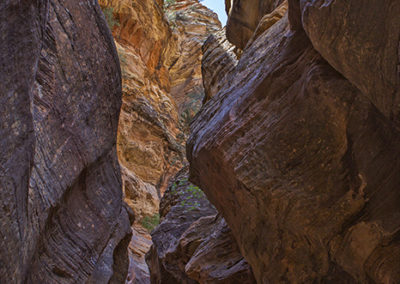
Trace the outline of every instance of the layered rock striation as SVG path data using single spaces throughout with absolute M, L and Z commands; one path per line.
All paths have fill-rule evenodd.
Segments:
M 238 19 L 252 13 L 250 5 L 239 5 L 239 1 L 233 1 L 227 27 L 228 39 L 244 50 L 236 66 L 218 86 L 219 79 L 206 81 L 212 84 L 205 89 L 216 89 L 193 123 L 187 150 L 192 181 L 203 189 L 209 199 L 221 213 L 232 230 L 240 248 L 253 270 L 258 283 L 307 283 L 311 282 L 332 283 L 396 283 L 400 281 L 400 206 L 399 177 L 400 164 L 397 96 L 399 92 L 399 21 L 400 5 L 396 0 L 362 2 L 318 1 L 289 1 L 289 10 L 283 18 L 250 40 L 254 36 L 248 29 L 249 25 Z M 275 8 L 281 7 L 279 1 L 261 1 L 267 8 L 263 14 L 276 14 Z M 250 30 L 257 30 L 255 23 Z M 258 1 L 247 1 L 256 5 Z
M 201 190 L 188 181 L 188 169 L 184 168 L 174 179 L 161 201 L 160 209 L 161 223 L 152 233 L 153 245 L 146 258 L 150 268 L 152 283 L 244 283 L 255 283 L 251 269 L 241 254 L 230 230 L 223 219 L 209 202 Z
M 121 75 L 115 46 L 100 7 L 94 1 L 3 1 L 0 5 L 0 31 L 2 38 L 0 45 L 1 82 L 0 89 L 0 226 L 0 283 L 103 283 L 123 281 L 126 276 L 128 263 L 127 248 L 131 234 L 127 210 L 123 207 L 120 172 L 116 152 L 116 140 L 121 99 Z

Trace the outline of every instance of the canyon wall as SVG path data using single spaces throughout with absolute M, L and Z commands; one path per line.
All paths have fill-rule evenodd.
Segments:
M 204 94 L 201 72 L 202 45 L 211 32 L 218 31 L 221 27 L 216 14 L 195 0 L 159 1 L 101 0 L 99 2 L 107 18 L 115 40 L 122 68 L 123 99 L 118 134 L 118 155 L 122 170 L 122 177 L 125 200 L 135 213 L 136 221 L 133 227 L 133 235 L 130 245 L 130 266 L 127 283 L 149 283 L 149 273 L 144 257 L 151 245 L 151 236 L 142 226 L 150 220 L 156 220 L 159 209 L 160 197 L 166 189 L 169 181 L 182 167 L 186 160 L 185 147 L 190 122 L 200 107 Z
M 226 33 L 229 40 L 244 51 L 236 65 L 227 69 L 228 74 L 207 72 L 206 89 L 214 90 L 192 125 L 192 133 L 188 143 L 187 152 L 190 163 L 190 179 L 204 190 L 207 196 L 226 220 L 243 254 L 251 266 L 258 283 L 398 283 L 400 279 L 400 177 L 398 103 L 400 79 L 399 59 L 400 2 L 394 0 L 348 1 L 289 1 L 288 12 L 281 18 L 282 1 L 238 1 L 234 0 L 231 8 L 228 4 L 229 16 Z M 220 58 L 229 58 L 232 51 L 223 46 L 224 39 L 213 40 L 213 45 L 220 48 Z M 256 14 L 260 24 L 247 23 L 247 15 Z M 212 71 L 212 60 L 205 58 L 203 69 Z M 272 25 L 261 23 L 274 18 Z
M 200 107 L 204 94 L 201 73 L 202 44 L 210 34 L 221 27 L 216 15 L 196 0 L 182 0 L 166 2 L 160 1 L 142 1 L 138 3 L 132 1 L 110 0 L 99 0 L 100 4 L 111 22 L 114 37 L 122 66 L 123 88 L 123 100 L 118 135 L 118 154 L 123 174 L 124 189 L 127 203 L 131 204 L 137 216 L 145 216 L 158 211 L 158 196 L 165 190 L 169 180 L 182 166 L 185 159 L 185 144 L 188 134 L 188 124 Z M 152 198 L 145 198 L 149 192 Z
M 131 235 L 129 218 L 122 200 L 121 180 L 116 151 L 116 142 L 119 112 L 121 104 L 121 76 L 118 58 L 112 38 L 100 8 L 95 1 L 3 1 L 0 5 L 0 64 L 2 68 L 0 75 L 0 203 L 0 223 L 1 227 L 0 248 L 0 283 L 95 283 L 122 282 L 126 276 L 128 260 L 126 251 Z

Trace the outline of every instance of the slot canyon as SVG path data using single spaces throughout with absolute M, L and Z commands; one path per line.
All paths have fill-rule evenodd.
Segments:
M 400 284 L 400 0 L 25 0 L 3 0 L 0 4 L 0 272 L 0 284 L 38 283 L 217 284 L 334 283 Z M 223 15 L 208 3 L 219 3 Z

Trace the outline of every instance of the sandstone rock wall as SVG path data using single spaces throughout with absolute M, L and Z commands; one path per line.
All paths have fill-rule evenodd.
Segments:
M 179 56 L 170 69 L 171 79 L 171 95 L 178 106 L 178 110 L 185 135 L 188 135 L 188 124 L 200 108 L 204 93 L 201 68 L 202 52 L 202 46 L 209 35 L 215 33 L 221 29 L 221 25 L 216 14 L 201 4 L 196 0 L 178 0 L 168 5 L 166 13 L 173 31 L 177 38 L 178 52 Z
M 131 235 L 128 214 L 123 206 L 120 173 L 116 152 L 116 141 L 119 111 L 121 104 L 121 75 L 115 46 L 99 6 L 92 1 L 3 1 L 0 5 L 0 64 L 2 68 L 0 75 L 0 191 L 0 283 L 106 283 L 125 278 L 128 264 L 126 250 Z
M 185 158 L 185 143 L 187 136 L 188 125 L 200 106 L 204 93 L 201 75 L 201 46 L 211 32 L 215 32 L 221 27 L 216 15 L 196 0 L 177 0 L 168 5 L 164 2 L 144 1 L 139 2 L 114 0 L 100 0 L 100 4 L 114 21 L 113 32 L 122 66 L 123 82 L 123 102 L 120 120 L 118 140 L 118 150 L 119 160 L 123 168 L 124 188 L 136 188 L 135 178 L 141 180 L 152 193 L 158 191 L 162 193 L 165 189 L 169 179 L 180 169 Z M 157 207 L 139 198 L 134 209 L 139 216 L 143 216 L 143 212 L 158 211 Z
M 175 175 L 185 160 L 185 147 L 190 121 L 199 108 L 204 94 L 201 76 L 201 46 L 210 33 L 220 28 L 217 16 L 196 0 L 178 1 L 170 1 L 168 5 L 162 1 L 99 0 L 101 5 L 111 24 L 122 68 L 123 86 L 123 100 L 118 133 L 118 155 L 122 170 L 122 177 L 125 199 L 136 215 L 136 222 L 133 228 L 134 235 L 130 244 L 130 253 L 131 265 L 128 279 L 128 283 L 149 283 L 148 267 L 144 262 L 144 255 L 151 243 L 149 233 L 142 228 L 142 221 L 158 214 L 160 197 L 166 189 L 169 179 Z
M 289 11 L 282 19 L 250 42 L 251 32 L 244 36 L 245 22 L 236 20 L 250 13 L 246 4 L 231 8 L 227 29 L 228 38 L 241 48 L 247 45 L 237 65 L 226 80 L 202 109 L 192 127 L 192 134 L 188 143 L 188 155 L 192 181 L 201 187 L 226 220 L 255 274 L 258 283 L 396 283 L 400 281 L 400 206 L 399 177 L 400 164 L 397 98 L 399 93 L 399 38 L 398 29 L 400 9 L 398 1 L 294 1 L 289 1 Z M 272 13 L 277 4 L 273 1 L 263 1 L 269 8 L 264 13 Z
M 124 169 L 124 188 L 136 186 L 129 176 L 133 176 L 145 183 L 148 188 L 153 187 L 152 192 L 165 187 L 165 183 L 181 166 L 184 155 L 183 141 L 180 137 L 179 120 L 176 104 L 169 94 L 171 85 L 170 80 L 169 68 L 173 61 L 179 56 L 177 52 L 176 38 L 173 34 L 164 15 L 162 3 L 151 1 L 121 1 L 117 0 L 109 1 L 101 0 L 100 4 L 109 14 L 115 22 L 113 33 L 122 67 L 123 81 L 123 100 L 118 135 L 118 154 L 120 163 Z M 137 200 L 136 204 L 144 208 L 137 207 L 133 209 L 142 217 L 141 211 L 158 211 L 158 207 L 152 208 L 151 204 Z

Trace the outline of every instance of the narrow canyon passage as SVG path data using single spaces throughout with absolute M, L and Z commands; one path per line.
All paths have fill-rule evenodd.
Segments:
M 232 235 L 224 220 L 206 198 L 202 190 L 188 181 L 188 170 L 185 149 L 191 121 L 199 110 L 206 95 L 203 84 L 201 62 L 203 56 L 202 45 L 211 34 L 217 34 L 222 28 L 216 14 L 196 0 L 188 1 L 166 1 L 160 10 L 160 3 L 148 1 L 140 5 L 118 1 L 99 1 L 113 34 L 122 67 L 123 101 L 121 111 L 117 146 L 119 159 L 122 171 L 123 189 L 126 202 L 135 214 L 135 221 L 132 227 L 133 236 L 129 246 L 130 266 L 126 283 L 165 282 L 168 276 L 173 283 L 194 283 L 208 281 L 231 281 L 243 283 L 255 283 L 254 278 L 248 265 L 241 255 Z M 216 258 L 214 250 L 219 250 L 225 257 Z M 173 271 L 165 272 L 160 266 L 170 266 Z M 213 231 L 218 235 L 210 239 L 207 234 Z M 195 250 L 201 243 L 210 247 Z M 150 236 L 150 232 L 160 223 L 161 218 L 161 224 Z M 190 267 L 184 268 L 188 262 L 192 263 Z
M 120 0 L 77 1 L 69 0 L 11 0 L 0 3 L 0 192 L 0 283 L 242 284 L 265 283 L 400 283 L 400 0 L 343 1 L 279 0 Z M 228 18 L 221 23 L 221 12 Z

